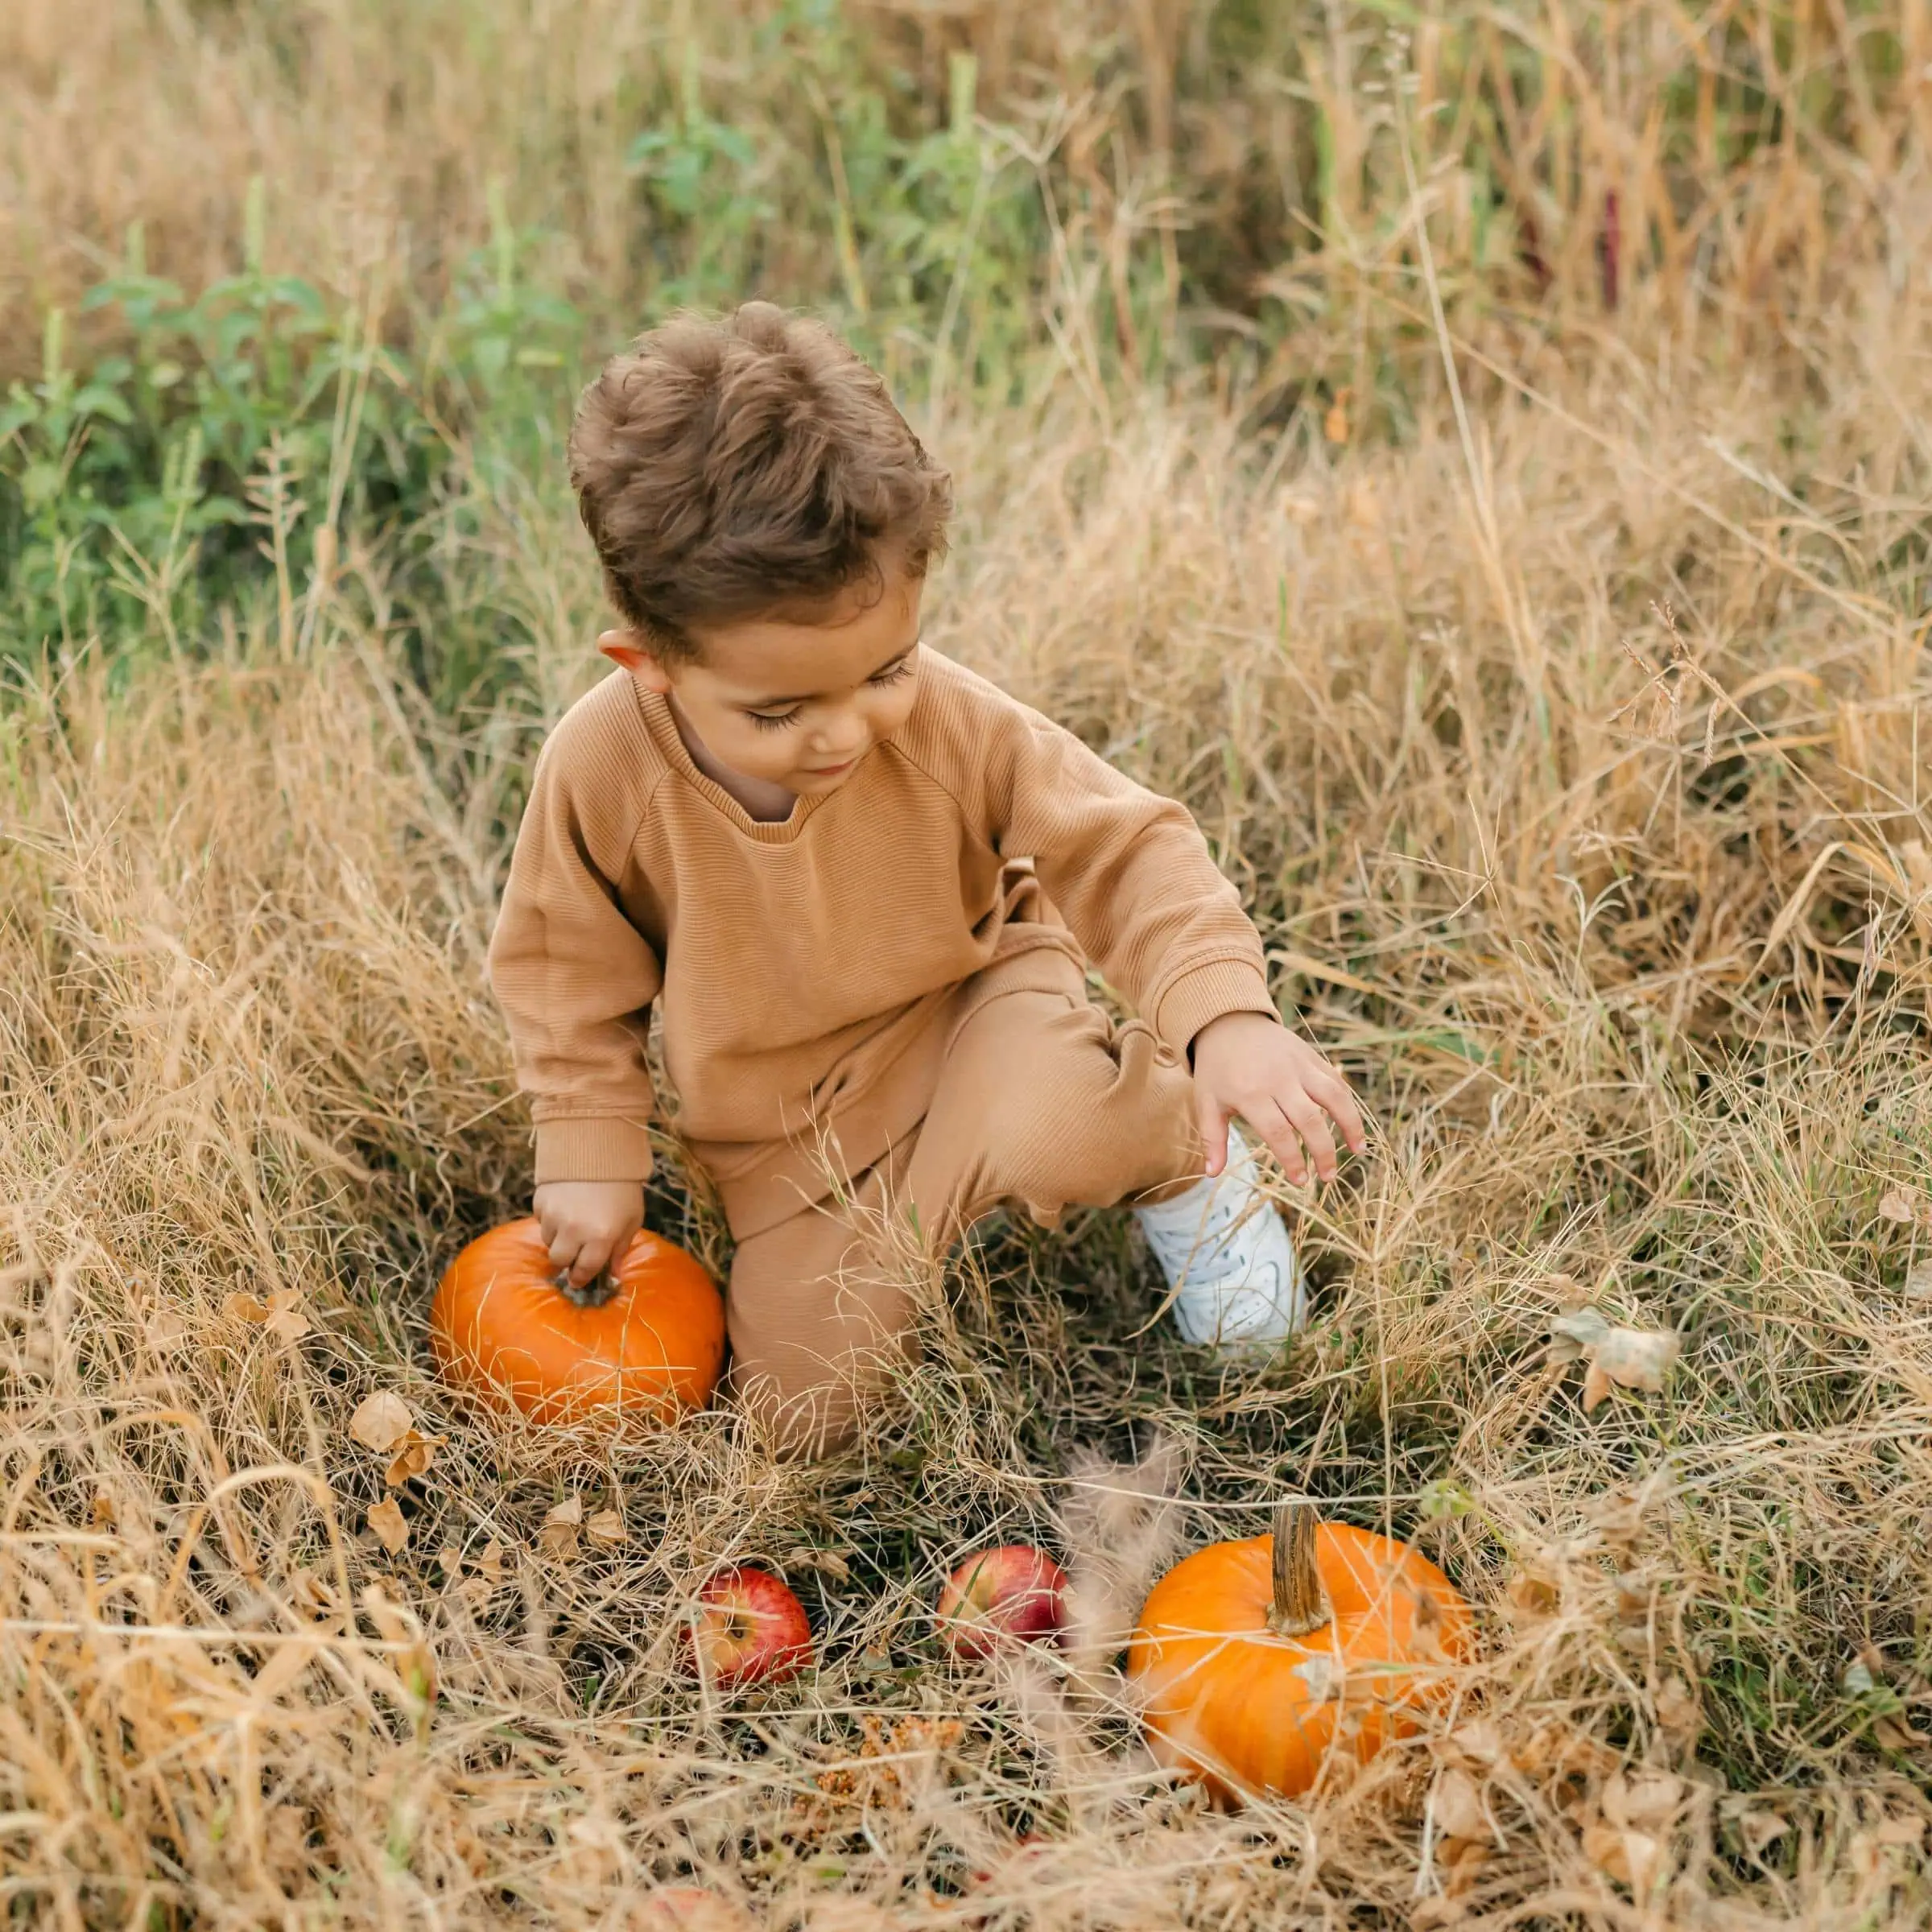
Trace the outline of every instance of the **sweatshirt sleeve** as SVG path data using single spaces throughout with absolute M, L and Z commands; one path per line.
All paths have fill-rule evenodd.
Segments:
M 1102 975 L 1125 993 L 1166 1045 L 1184 1055 L 1204 1026 L 1231 1012 L 1253 1011 L 1275 1017 L 1260 936 L 1187 808 L 1135 783 L 1094 753 L 1071 733 L 1010 699 L 998 705 L 985 769 L 993 842 L 1004 857 L 1032 857 L 1042 886 Z
M 535 1181 L 643 1180 L 653 1169 L 647 1127 L 655 1099 L 645 1057 L 649 1007 L 663 985 L 660 959 L 618 902 L 647 795 L 594 762 L 571 754 L 584 748 L 566 741 L 568 718 L 539 757 L 489 956 L 491 984 L 507 1021 L 518 1083 L 530 1100 L 535 1129 Z

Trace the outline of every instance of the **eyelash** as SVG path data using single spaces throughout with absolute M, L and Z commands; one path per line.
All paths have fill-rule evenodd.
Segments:
M 795 711 L 775 716 L 749 711 L 745 715 L 754 729 L 776 731 L 790 728 L 798 722 L 802 712 Z M 897 684 L 912 675 L 913 663 L 909 655 L 894 667 L 868 680 L 873 687 L 884 688 Z

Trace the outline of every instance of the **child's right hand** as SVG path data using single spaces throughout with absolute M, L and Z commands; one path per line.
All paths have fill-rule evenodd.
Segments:
M 551 1182 L 536 1187 L 532 1204 L 551 1261 L 577 1287 L 584 1287 L 621 1256 L 642 1224 L 642 1188 L 634 1182 Z

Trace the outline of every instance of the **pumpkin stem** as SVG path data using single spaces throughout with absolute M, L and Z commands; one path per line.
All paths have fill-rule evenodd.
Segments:
M 618 1293 L 618 1284 L 613 1274 L 607 1269 L 601 1271 L 589 1282 L 580 1286 L 573 1284 L 567 1271 L 556 1277 L 555 1285 L 562 1296 L 574 1307 L 586 1309 L 595 1309 L 607 1305 Z
M 1315 1554 L 1315 1537 L 1319 1519 L 1313 1504 L 1291 1501 L 1278 1508 L 1274 1524 L 1272 1558 L 1273 1600 L 1266 1623 L 1272 1634 L 1298 1638 L 1324 1626 L 1331 1620 L 1331 1612 L 1319 1576 Z

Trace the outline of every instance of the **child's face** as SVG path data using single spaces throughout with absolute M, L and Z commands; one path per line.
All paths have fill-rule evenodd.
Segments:
M 638 634 L 627 630 L 604 634 L 600 647 L 654 691 L 673 696 L 684 721 L 715 759 L 740 775 L 800 796 L 823 795 L 839 788 L 870 749 L 898 730 L 914 703 L 923 579 L 894 570 L 877 601 L 856 590 L 822 622 L 758 617 L 696 633 L 697 658 L 664 664 L 651 655 Z

